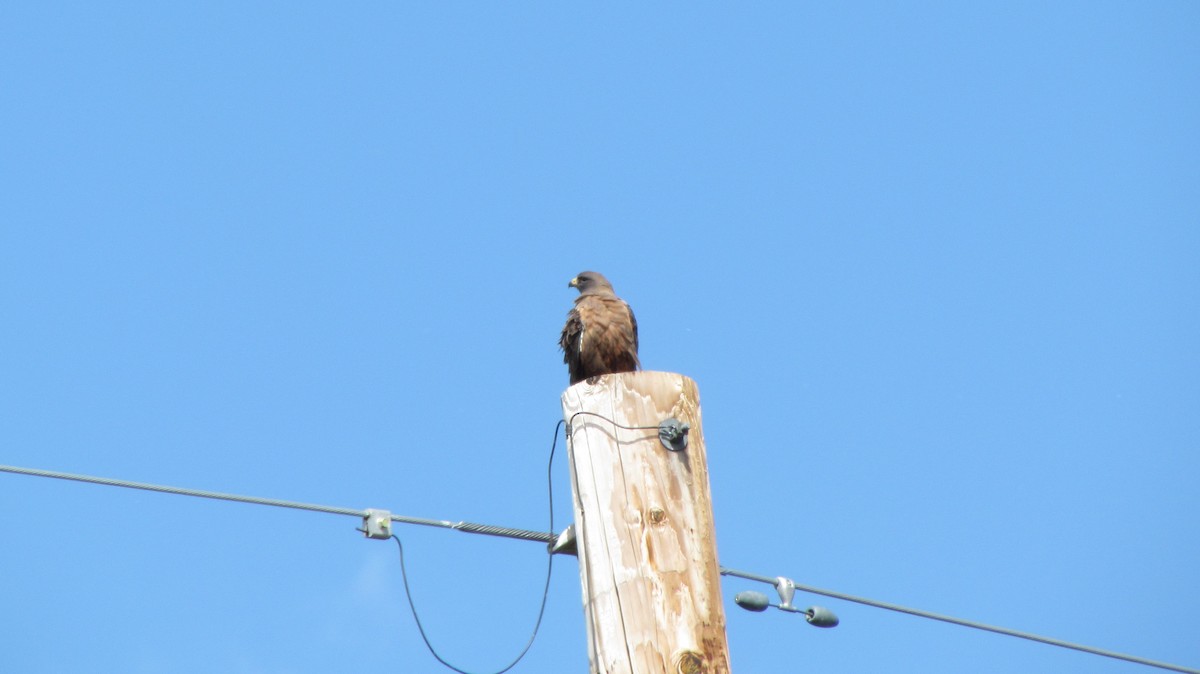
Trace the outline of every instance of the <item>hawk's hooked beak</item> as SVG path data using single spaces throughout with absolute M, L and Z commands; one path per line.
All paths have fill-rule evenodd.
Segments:
M 568 287 L 573 288 L 578 288 L 579 282 L 579 281 L 578 277 L 574 277 L 569 281 L 568 286 Z

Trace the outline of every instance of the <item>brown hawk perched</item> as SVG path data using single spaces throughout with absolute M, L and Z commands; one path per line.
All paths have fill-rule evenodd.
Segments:
M 637 322 L 631 309 L 627 303 L 615 295 L 611 283 L 599 272 L 586 271 L 579 274 L 569 282 L 568 286 L 578 289 L 580 294 L 569 313 L 560 338 L 560 343 L 569 372 L 571 385 L 602 374 L 634 371 L 639 368 Z

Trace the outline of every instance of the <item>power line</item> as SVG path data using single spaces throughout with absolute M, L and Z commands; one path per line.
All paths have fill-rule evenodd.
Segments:
M 58 479 L 187 496 L 246 503 L 258 505 L 287 508 L 364 518 L 368 515 L 368 511 L 341 507 L 320 505 L 300 502 L 170 486 L 47 470 L 0 465 L 0 472 Z M 389 514 L 390 520 L 394 522 L 451 529 L 469 533 L 550 543 L 558 537 L 553 533 L 542 532 L 462 521 L 456 522 Z
M 1005 628 L 800 584 L 793 583 L 795 589 L 828 597 L 1009 636 L 1148 666 L 1190 674 L 1200 674 L 1200 670 L 1134 656 Z M 0 465 L 0 472 L 4 472 L 172 494 L 296 509 L 365 518 L 370 511 L 170 486 L 47 470 Z M 557 534 L 462 521 L 457 522 L 388 514 L 392 522 L 451 529 L 470 533 L 533 541 L 549 544 L 557 540 Z M 720 574 L 776 585 L 780 579 L 721 567 Z
M 749 573 L 723 567 L 719 570 L 722 575 L 734 576 L 778 586 L 782 580 L 787 580 L 798 590 L 902 613 L 1028 640 L 1153 667 L 1191 674 L 1200 674 L 1200 670 L 1147 659 L 1010 629 L 958 618 L 828 590 L 802 585 L 781 577 L 775 578 Z
M 40 469 L 0 465 L 0 472 L 81 482 L 196 497 L 359 517 L 363 519 L 379 517 L 382 511 L 355 509 L 170 486 Z M 535 541 L 549 544 L 558 540 L 555 534 L 462 521 L 458 522 L 401 516 L 388 514 L 388 518 L 394 522 L 446 528 L 471 533 Z M 402 544 L 398 536 L 389 535 L 397 544 L 405 592 L 419 632 L 431 654 L 442 664 L 460 674 L 470 674 L 446 661 L 436 650 L 425 633 L 410 591 Z M 548 549 L 546 577 L 538 615 L 531 635 L 521 651 L 511 662 L 495 674 L 503 674 L 511 669 L 528 653 L 538 633 L 546 608 L 553 568 L 553 552 Z M 549 526 L 551 533 L 554 528 L 553 465 L 559 432 L 565 422 L 560 421 L 556 424 L 547 466 L 547 489 Z

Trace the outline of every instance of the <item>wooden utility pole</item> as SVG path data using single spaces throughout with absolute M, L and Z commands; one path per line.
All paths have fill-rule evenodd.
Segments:
M 683 375 L 660 372 L 635 372 L 606 375 L 571 386 L 561 397 L 567 429 L 577 541 L 591 674 L 727 674 L 730 670 L 703 434 L 696 383 Z M 688 426 L 685 448 L 677 438 L 670 450 L 660 439 L 659 425 L 670 418 Z

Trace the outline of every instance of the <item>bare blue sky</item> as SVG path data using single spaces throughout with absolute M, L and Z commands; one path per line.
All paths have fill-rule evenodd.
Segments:
M 988 2 L 575 5 L 4 2 L 0 19 L 0 463 L 540 530 L 546 525 L 544 466 L 566 376 L 555 342 L 572 294 L 565 282 L 584 268 L 603 270 L 638 313 L 644 365 L 694 377 L 702 397 L 721 561 L 731 567 L 1200 667 L 1200 580 L 1200 123 L 1200 6 L 1190 2 Z M 361 540 L 351 519 L 0 474 L 1 671 L 34 674 L 68 672 L 441 672 L 420 641 L 404 600 L 393 544 Z M 819 598 L 843 618 L 837 630 L 815 631 L 793 615 L 743 613 L 731 597 L 753 583 L 724 581 L 732 662 L 738 672 L 1143 672 L 1127 664 Z M 538 604 L 544 556 L 538 545 L 402 527 L 415 594 L 431 636 L 451 661 L 481 673 L 507 662 L 525 640 Z M 586 671 L 576 560 L 558 560 L 542 635 L 517 673 Z M 558 522 L 571 519 L 565 464 L 556 468 Z

